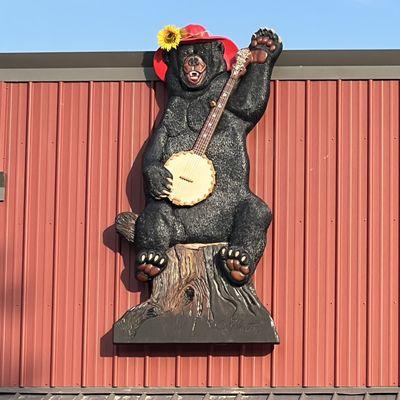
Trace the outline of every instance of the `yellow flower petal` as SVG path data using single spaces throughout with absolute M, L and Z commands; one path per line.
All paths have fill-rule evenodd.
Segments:
M 176 49 L 180 42 L 182 38 L 182 30 L 177 27 L 172 25 L 168 25 L 163 28 L 163 29 L 159 31 L 157 36 L 158 40 L 159 47 L 169 52 L 172 48 Z

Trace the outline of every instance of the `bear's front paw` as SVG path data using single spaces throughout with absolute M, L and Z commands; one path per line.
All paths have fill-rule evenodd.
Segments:
M 256 63 L 262 63 L 266 62 L 268 58 L 273 62 L 277 59 L 282 50 L 282 42 L 280 38 L 277 34 L 273 29 L 263 28 L 265 29 L 260 29 L 252 36 L 251 43 L 249 47 L 252 53 L 252 61 Z
M 168 197 L 172 186 L 172 174 L 165 167 L 161 166 L 153 166 L 144 171 L 144 174 L 149 192 L 151 196 L 158 200 L 163 198 Z
M 252 274 L 250 258 L 247 252 L 241 248 L 235 247 L 223 247 L 219 252 L 222 270 L 229 281 L 234 284 L 239 286 L 243 285 L 249 281 Z
M 148 282 L 152 280 L 156 276 L 160 274 L 165 268 L 167 264 L 167 257 L 161 253 L 154 251 L 143 251 L 138 254 L 137 258 L 136 275 L 136 279 L 142 282 Z

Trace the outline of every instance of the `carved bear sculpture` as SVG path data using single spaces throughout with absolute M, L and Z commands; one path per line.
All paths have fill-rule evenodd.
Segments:
M 166 78 L 168 100 L 163 118 L 152 134 L 144 153 L 143 166 L 146 200 L 145 208 L 135 223 L 135 244 L 137 251 L 137 263 L 136 276 L 141 282 L 149 281 L 169 266 L 165 250 L 178 243 L 206 243 L 227 242 L 228 246 L 221 249 L 218 262 L 231 284 L 242 285 L 248 282 L 253 273 L 266 245 L 266 233 L 272 218 L 270 208 L 249 189 L 249 162 L 246 147 L 246 137 L 263 115 L 268 102 L 271 73 L 275 62 L 282 50 L 281 40 L 272 29 L 260 29 L 252 37 L 249 48 L 252 52 L 253 62 L 247 68 L 247 72 L 241 79 L 231 96 L 206 153 L 207 157 L 213 162 L 216 173 L 216 185 L 212 194 L 205 200 L 191 207 L 181 207 L 172 204 L 166 197 L 170 188 L 170 173 L 163 165 L 172 154 L 192 148 L 213 104 L 217 100 L 230 75 L 224 57 L 224 44 L 217 40 L 181 44 L 175 49 L 164 53 L 164 61 L 168 67 Z

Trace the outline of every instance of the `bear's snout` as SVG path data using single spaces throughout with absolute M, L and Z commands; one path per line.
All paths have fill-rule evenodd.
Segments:
M 185 57 L 183 64 L 184 78 L 187 85 L 191 87 L 195 87 L 201 85 L 204 80 L 205 76 L 205 72 L 207 68 L 207 66 L 203 59 L 198 55 L 194 55 L 192 54 Z

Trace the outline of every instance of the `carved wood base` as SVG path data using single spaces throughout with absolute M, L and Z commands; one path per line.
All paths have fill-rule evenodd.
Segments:
M 215 256 L 224 243 L 210 245 L 196 244 L 176 245 L 168 250 L 169 261 L 166 270 L 159 276 L 154 279 L 151 297 L 143 303 L 128 310 L 122 318 L 115 323 L 113 333 L 114 343 L 269 343 L 278 344 L 279 338 L 273 320 L 258 298 L 251 283 L 240 287 L 234 287 L 222 276 L 215 263 Z

